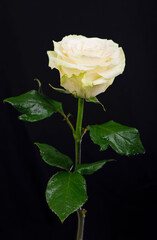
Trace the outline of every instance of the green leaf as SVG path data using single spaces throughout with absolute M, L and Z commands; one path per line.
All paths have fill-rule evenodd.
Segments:
M 60 218 L 61 222 L 63 222 L 70 214 L 74 212 L 82 206 L 86 201 L 87 200 L 86 185 L 85 179 L 79 173 L 63 172 L 61 171 L 52 176 L 48 183 L 46 191 L 46 199 L 49 206 L 52 211 Z
M 93 98 L 88 98 L 84 99 L 87 101 L 85 102 L 91 102 L 96 104 L 100 104 L 102 107 L 104 111 L 106 111 L 103 104 L 95 97 L 91 97 Z
M 63 154 L 53 147 L 47 144 L 37 143 L 35 143 L 38 147 L 40 150 L 40 154 L 43 160 L 47 163 L 52 166 L 58 167 L 66 170 L 69 171 L 72 166 L 73 162 L 68 156 Z
M 76 172 L 83 175 L 86 174 L 90 174 L 88 175 L 92 174 L 98 170 L 103 167 L 104 164 L 108 162 L 114 161 L 116 161 L 111 159 L 109 160 L 104 160 L 88 164 L 78 164 L 75 169 L 75 173 Z
M 90 136 L 92 140 L 94 143 L 99 145 L 100 146 L 100 150 L 105 150 L 107 149 L 109 145 L 118 153 L 122 155 L 132 155 L 145 152 L 145 150 L 140 139 L 139 133 L 137 129 L 135 128 L 128 127 L 120 124 L 113 121 L 109 121 L 101 125 L 92 125 L 87 128 L 90 132 Z
M 45 96 L 44 96 L 37 91 L 36 90 L 32 90 L 19 96 L 8 98 L 3 101 L 9 103 L 19 111 L 22 113 L 24 113 L 18 118 L 21 120 L 32 122 L 38 121 L 46 118 L 51 116 L 53 113 L 58 112 L 63 112 L 61 103 L 53 100 Z
M 70 94 L 71 94 L 69 91 L 61 88 L 57 88 L 53 87 L 50 83 L 49 85 L 52 89 L 61 93 Z

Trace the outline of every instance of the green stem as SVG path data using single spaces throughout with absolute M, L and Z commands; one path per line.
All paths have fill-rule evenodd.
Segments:
M 81 150 L 82 132 L 82 123 L 83 117 L 84 103 L 84 99 L 80 98 L 78 100 L 78 107 L 77 120 L 76 124 L 75 139 L 75 167 L 79 164 L 81 164 Z M 76 240 L 83 240 L 84 221 L 85 218 L 83 217 L 82 210 L 80 209 L 77 210 L 78 222 L 77 236 Z
M 78 100 L 78 107 L 77 120 L 76 124 L 75 139 L 75 167 L 79 164 L 81 164 L 81 148 L 82 132 L 82 123 L 83 115 L 84 103 L 84 99 L 80 98 Z
M 84 225 L 85 217 L 83 217 L 82 210 L 80 209 L 78 210 L 77 211 L 78 220 L 78 224 L 77 239 L 75 240 L 83 240 L 83 235 Z

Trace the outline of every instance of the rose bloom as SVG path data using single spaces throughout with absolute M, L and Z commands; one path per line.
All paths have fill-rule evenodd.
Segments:
M 54 45 L 54 51 L 49 51 L 47 52 L 49 59 L 49 65 L 52 69 L 55 68 L 59 70 L 61 79 L 61 85 L 67 90 L 78 97 L 83 98 L 91 98 L 105 91 L 113 82 L 115 77 L 122 73 L 124 69 L 125 65 L 125 56 L 123 51 L 121 47 L 116 43 L 111 40 L 96 38 L 97 37 L 88 38 L 84 36 L 80 35 L 70 35 L 65 37 L 59 42 L 53 41 Z

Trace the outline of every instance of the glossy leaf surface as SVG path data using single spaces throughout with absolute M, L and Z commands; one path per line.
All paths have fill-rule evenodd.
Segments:
M 47 144 L 37 143 L 35 143 L 38 147 L 40 150 L 40 154 L 43 160 L 47 163 L 52 166 L 58 167 L 66 170 L 69 171 L 72 166 L 73 162 L 72 162 L 71 158 L 70 158 L 66 155 L 65 155 L 60 152 L 55 148 Z
M 90 174 L 88 175 L 92 174 L 103 167 L 105 163 L 113 161 L 116 161 L 111 159 L 109 160 L 104 160 L 88 164 L 78 164 L 75 169 L 75 172 L 77 172 L 83 175 Z
M 49 206 L 52 211 L 60 218 L 61 222 L 63 222 L 70 214 L 74 212 L 78 209 L 85 203 L 87 199 L 86 188 L 86 184 L 85 180 L 82 175 L 78 173 L 64 172 L 61 171 L 52 176 L 48 183 L 46 191 L 46 199 Z
M 101 125 L 94 125 L 88 126 L 88 130 L 90 131 L 90 136 L 92 140 L 94 143 L 99 145 L 100 146 L 100 150 L 105 150 L 107 149 L 109 145 L 118 153 L 122 155 L 132 155 L 145 152 L 145 150 L 140 139 L 139 133 L 137 129 L 135 128 L 128 127 L 120 124 L 113 121 L 109 121 Z
M 62 104 L 49 98 L 44 96 L 37 91 L 35 90 L 33 90 L 19 96 L 8 98 L 3 101 L 9 103 L 19 111 L 22 113 L 24 113 L 18 118 L 21 120 L 32 122 L 38 121 L 46 118 L 51 116 L 53 113 L 58 112 L 62 112 Z

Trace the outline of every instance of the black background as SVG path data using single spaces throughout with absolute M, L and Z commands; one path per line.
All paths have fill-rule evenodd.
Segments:
M 84 120 L 83 125 L 92 124 L 101 124 L 110 119 L 126 125 L 138 128 L 140 132 L 141 138 L 146 150 L 146 154 L 128 157 L 120 156 L 109 149 L 104 152 L 99 152 L 99 147 L 92 143 L 87 133 L 83 140 L 82 153 L 82 162 L 91 162 L 110 158 L 114 158 L 119 161 L 106 164 L 103 169 L 91 176 L 86 177 L 88 188 L 89 201 L 84 205 L 87 211 L 84 240 L 91 240 L 101 239 L 110 240 L 124 240 L 157 239 L 156 227 L 157 209 L 157 185 L 156 126 L 157 119 L 156 112 L 156 60 L 155 44 L 156 16 L 155 1 L 128 1 L 124 0 L 114 1 L 39 1 L 35 0 L 29 1 L 12 1 L 6 0 L 1 3 L 0 8 L 1 13 L 0 78 L 1 117 L 0 130 L 1 135 L 0 152 L 1 157 L 0 164 L 0 198 L 1 202 L 0 207 L 0 239 L 9 240 L 64 239 L 75 240 L 77 221 L 76 214 L 72 214 L 62 225 L 54 213 L 50 211 L 45 200 L 45 187 L 50 178 L 57 170 L 45 164 L 40 157 L 37 149 L 33 143 L 37 141 L 52 145 L 74 159 L 74 142 L 69 128 L 59 115 L 35 123 L 21 122 L 18 118 L 19 113 L 8 104 L 3 104 L 2 100 L 8 97 L 19 95 L 33 89 L 37 89 L 37 83 L 32 79 L 39 78 L 45 93 L 54 99 L 62 102 L 66 113 L 72 112 L 71 122 L 75 123 L 76 118 L 77 100 L 69 96 L 57 93 L 49 88 L 48 83 L 52 83 L 55 87 L 59 87 L 59 75 L 57 70 L 51 70 L 48 66 L 48 59 L 46 51 L 53 49 L 52 40 L 59 41 L 66 35 L 73 34 L 80 34 L 89 37 L 97 37 L 111 39 L 123 47 L 126 57 L 126 67 L 124 73 L 116 78 L 113 85 L 104 93 L 97 97 L 103 103 L 107 111 L 103 112 L 100 106 L 91 103 L 85 104 Z

